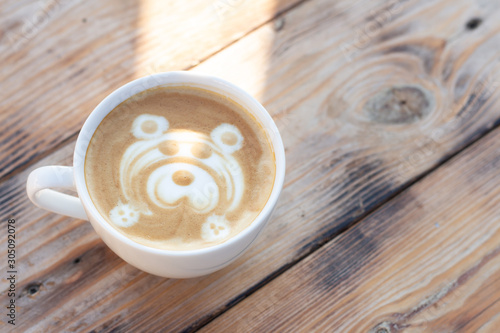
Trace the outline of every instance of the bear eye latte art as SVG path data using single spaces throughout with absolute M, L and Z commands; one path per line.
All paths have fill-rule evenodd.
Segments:
M 276 170 L 273 151 L 264 130 L 254 117 L 241 106 L 224 96 L 197 87 L 155 87 L 133 96 L 119 105 L 105 117 L 95 132 L 88 147 L 85 163 L 85 176 L 88 190 L 92 200 L 101 215 L 115 228 L 134 241 L 156 248 L 172 250 L 188 250 L 206 247 L 221 243 L 234 236 L 250 225 L 264 207 L 272 191 Z

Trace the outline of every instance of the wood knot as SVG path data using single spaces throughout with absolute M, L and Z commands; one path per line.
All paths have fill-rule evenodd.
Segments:
M 369 333 L 391 333 L 392 331 L 391 326 L 393 326 L 393 323 L 389 322 L 386 321 L 386 322 L 379 323 L 378 325 L 371 329 Z
M 285 24 L 285 19 L 284 17 L 280 17 L 274 21 L 274 30 L 278 32 L 282 30 L 284 28 Z
M 30 294 L 28 295 L 33 296 L 39 292 L 41 285 L 40 283 L 33 283 L 29 285 L 28 285 L 25 290 L 26 290 L 27 294 Z
M 474 30 L 481 25 L 482 21 L 482 19 L 480 18 L 471 18 L 466 24 L 466 29 L 469 30 Z
M 418 121 L 424 118 L 430 111 L 432 104 L 428 94 L 424 92 L 421 88 L 413 86 L 404 86 L 402 87 L 392 87 L 372 97 L 364 106 L 364 111 L 370 120 L 381 123 L 388 124 L 410 124 Z

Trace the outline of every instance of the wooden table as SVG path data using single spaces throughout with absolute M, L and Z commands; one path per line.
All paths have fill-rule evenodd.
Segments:
M 15 330 L 2 308 L 1 332 L 168 332 L 172 331 L 231 332 L 500 332 L 500 79 L 500 1 L 479 0 L 390 0 L 207 0 L 187 1 L 121 0 L 103 1 L 49 0 L 33 1 L 3 0 L 0 6 L 0 138 L 1 286 L 0 305 L 8 306 L 7 221 L 15 218 L 16 233 Z M 274 217 L 254 246 L 238 260 L 223 270 L 201 278 L 182 280 L 166 279 L 144 273 L 125 263 L 105 246 L 87 222 L 45 212 L 30 203 L 24 190 L 28 172 L 43 165 L 70 165 L 77 133 L 90 112 L 107 94 L 132 79 L 157 72 L 183 69 L 209 73 L 229 80 L 249 91 L 266 106 L 282 133 L 287 155 L 287 180 Z

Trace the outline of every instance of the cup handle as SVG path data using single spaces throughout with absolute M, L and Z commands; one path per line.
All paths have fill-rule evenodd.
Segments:
M 82 204 L 78 197 L 62 193 L 55 190 L 53 188 L 67 189 L 76 190 L 73 174 L 73 167 L 63 166 L 45 166 L 34 170 L 30 174 L 27 181 L 27 193 L 30 200 L 37 206 L 41 208 L 55 213 L 64 215 L 79 219 L 88 220 Z

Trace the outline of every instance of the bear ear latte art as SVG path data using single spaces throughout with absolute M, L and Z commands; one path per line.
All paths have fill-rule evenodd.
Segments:
M 272 191 L 276 172 L 274 152 L 262 126 L 241 106 L 224 96 L 198 88 L 177 86 L 173 87 L 159 87 L 144 91 L 126 100 L 109 113 L 96 130 L 88 147 L 85 162 L 85 177 L 90 197 L 101 215 L 105 217 L 108 223 L 132 240 L 150 247 L 171 250 L 191 250 L 212 246 L 223 242 L 236 235 L 250 225 L 264 207 Z

